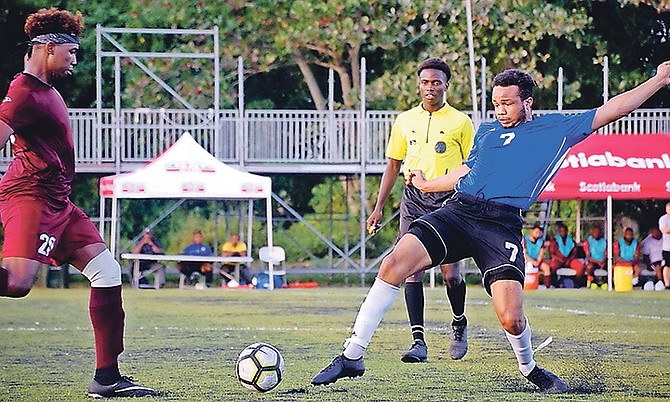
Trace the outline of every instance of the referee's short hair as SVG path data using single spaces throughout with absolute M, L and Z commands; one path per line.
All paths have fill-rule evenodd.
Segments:
M 446 82 L 449 83 L 451 76 L 451 71 L 449 65 L 441 59 L 437 58 L 429 58 L 420 63 L 417 71 L 417 75 L 421 76 L 420 75 L 423 70 L 428 69 L 434 69 L 442 71 L 446 76 Z
M 519 94 L 522 100 L 532 97 L 534 88 L 536 87 L 536 83 L 528 73 L 518 69 L 507 69 L 495 76 L 493 80 L 493 87 L 498 86 L 508 87 L 509 86 L 519 86 Z

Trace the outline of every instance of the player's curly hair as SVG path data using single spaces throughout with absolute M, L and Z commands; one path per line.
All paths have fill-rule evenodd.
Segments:
M 493 80 L 493 87 L 497 86 L 501 86 L 505 87 L 510 86 L 519 86 L 519 94 L 522 100 L 532 97 L 534 88 L 536 87 L 536 83 L 528 73 L 518 69 L 507 69 L 496 75 Z
M 38 35 L 49 33 L 66 33 L 80 36 L 83 31 L 83 15 L 78 11 L 73 14 L 65 10 L 59 10 L 53 7 L 48 9 L 42 9 L 28 16 L 23 29 L 31 40 Z
M 424 69 L 434 69 L 438 70 L 443 71 L 446 76 L 446 82 L 448 83 L 451 77 L 451 72 L 450 68 L 448 64 L 442 60 L 438 58 L 429 58 L 420 63 L 417 72 L 419 76 Z

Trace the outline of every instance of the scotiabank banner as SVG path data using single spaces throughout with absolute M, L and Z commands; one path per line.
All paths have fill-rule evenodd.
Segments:
M 629 199 L 670 198 L 670 134 L 610 135 L 594 134 L 584 141 L 572 148 L 562 165 L 558 173 L 541 194 L 539 199 L 603 199 L 610 195 L 615 199 Z

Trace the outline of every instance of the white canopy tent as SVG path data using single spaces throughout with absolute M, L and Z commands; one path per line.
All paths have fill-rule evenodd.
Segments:
M 249 200 L 247 234 L 247 245 L 250 253 L 252 248 L 252 233 L 253 201 L 265 199 L 266 205 L 267 233 L 267 246 L 273 247 L 271 195 L 271 179 L 237 170 L 221 162 L 199 145 L 189 133 L 184 133 L 176 142 L 160 155 L 146 165 L 136 171 L 103 177 L 100 182 L 100 233 L 105 236 L 105 199 L 111 198 L 110 251 L 116 256 L 118 205 L 118 199 L 175 198 L 233 200 Z M 273 262 L 269 261 L 270 290 L 274 288 Z

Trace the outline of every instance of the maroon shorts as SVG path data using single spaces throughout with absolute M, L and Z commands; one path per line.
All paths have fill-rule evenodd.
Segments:
M 17 198 L 0 204 L 0 215 L 4 230 L 4 244 L 2 250 L 3 258 L 12 257 L 19 257 L 38 261 L 49 265 L 52 259 L 58 264 L 69 262 L 73 252 L 89 244 L 104 243 L 97 228 L 81 210 L 69 201 L 67 206 L 61 210 L 54 210 L 43 200 L 31 198 Z

